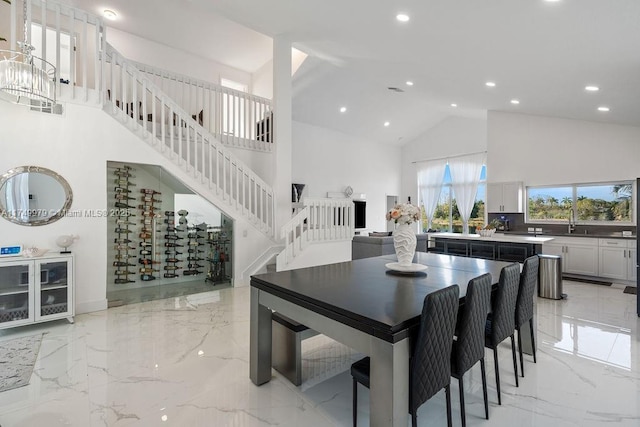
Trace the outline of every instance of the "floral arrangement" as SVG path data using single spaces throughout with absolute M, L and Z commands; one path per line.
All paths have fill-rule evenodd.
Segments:
M 398 204 L 386 214 L 387 221 L 393 221 L 397 224 L 411 224 L 416 221 L 418 221 L 420 216 L 420 212 L 419 208 L 408 203 L 406 204 Z

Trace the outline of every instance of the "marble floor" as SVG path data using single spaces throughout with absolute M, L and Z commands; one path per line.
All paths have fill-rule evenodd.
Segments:
M 249 287 L 237 287 L 117 307 L 105 311 L 77 316 L 75 325 L 62 321 L 0 331 L 0 341 L 41 332 L 45 333 L 30 385 L 0 393 L 0 423 L 2 427 L 71 426 L 349 426 L 351 422 L 351 379 L 348 373 L 350 362 L 360 356 L 347 348 L 321 336 L 304 341 L 305 381 L 300 387 L 295 387 L 275 372 L 271 383 L 256 387 L 250 382 L 248 372 L 249 332 Z M 640 426 L 640 322 L 636 314 L 635 295 L 623 294 L 623 286 L 602 286 L 566 281 L 564 287 L 569 299 L 562 301 L 537 299 L 538 331 L 538 364 L 525 360 L 525 378 L 515 387 L 508 344 L 500 349 L 503 405 L 497 406 L 491 352 L 487 351 L 489 381 L 490 421 L 483 419 L 479 366 L 465 376 L 467 422 L 469 426 Z M 418 419 L 420 426 L 445 426 L 444 395 L 440 393 L 420 408 Z M 368 425 L 368 391 L 360 387 L 359 425 Z M 457 381 L 452 381 L 454 426 L 460 426 Z

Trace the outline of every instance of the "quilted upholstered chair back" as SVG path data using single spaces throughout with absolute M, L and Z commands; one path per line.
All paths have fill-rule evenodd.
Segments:
M 521 275 L 520 276 L 520 282 L 516 306 L 516 311 L 515 316 L 516 326 L 519 327 L 525 324 L 533 317 L 533 304 L 534 294 L 538 284 L 539 268 L 539 259 L 537 255 L 535 255 L 525 259 Z
M 489 338 L 492 345 L 496 345 L 514 333 L 515 327 L 515 309 L 520 279 L 520 266 L 517 262 L 503 268 L 500 275 L 498 287 L 493 302 L 492 311 L 491 332 Z

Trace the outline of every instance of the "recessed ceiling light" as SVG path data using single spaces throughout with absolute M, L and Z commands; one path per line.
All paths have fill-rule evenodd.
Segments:
M 406 81 L 406 85 L 408 86 L 412 86 L 415 84 L 411 81 Z
M 391 126 L 390 125 L 390 122 L 386 121 L 385 123 L 384 121 L 384 126 L 387 127 Z
M 512 104 L 516 105 L 520 104 L 520 101 L 516 99 L 513 99 L 509 102 Z
M 496 83 L 491 81 L 489 81 L 484 84 L 488 87 L 495 87 L 496 85 Z
M 343 107 L 340 108 L 340 112 L 343 113 L 345 113 L 347 110 L 347 108 L 343 106 Z
M 400 14 L 397 14 L 396 19 L 401 22 L 407 22 L 411 19 L 410 18 L 407 14 L 402 13 L 398 13 Z
M 105 9 L 103 12 L 103 16 L 107 19 L 111 20 L 115 20 L 117 17 L 117 15 L 115 11 L 109 9 Z
M 599 86 L 589 85 L 585 87 L 585 90 L 590 92 L 594 92 L 599 91 Z
M 605 106 L 600 106 L 599 108 L 598 106 L 598 111 L 603 112 L 609 112 L 610 110 L 610 108 Z
M 561 0 L 544 0 L 547 2 L 558 2 Z
M 456 108 L 458 105 L 455 103 L 451 103 L 450 105 L 451 107 Z

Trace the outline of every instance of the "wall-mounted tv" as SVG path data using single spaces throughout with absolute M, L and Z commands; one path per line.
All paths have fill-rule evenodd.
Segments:
M 354 201 L 354 229 L 362 229 L 366 228 L 366 201 Z

